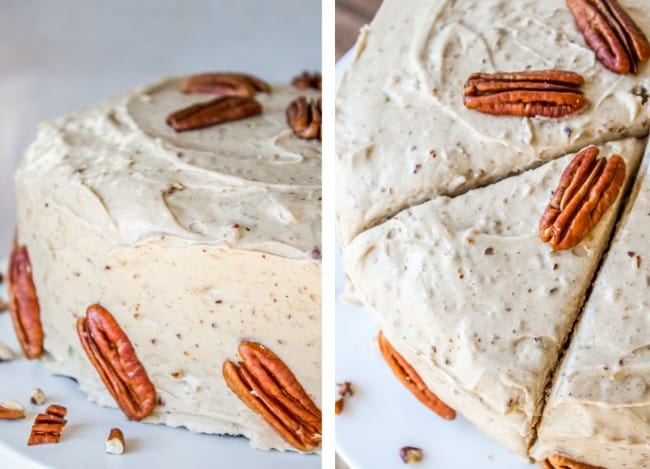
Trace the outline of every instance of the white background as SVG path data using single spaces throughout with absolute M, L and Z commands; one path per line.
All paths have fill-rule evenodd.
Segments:
M 0 0 L 0 259 L 7 256 L 15 221 L 13 174 L 26 148 L 34 138 L 40 121 L 58 116 L 83 106 L 89 106 L 134 87 L 155 81 L 165 76 L 212 70 L 248 71 L 270 81 L 287 81 L 304 69 L 321 70 L 321 0 Z

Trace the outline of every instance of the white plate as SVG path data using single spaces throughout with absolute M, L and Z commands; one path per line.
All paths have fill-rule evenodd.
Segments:
M 343 413 L 336 417 L 336 451 L 352 469 L 380 468 L 384 469 L 405 468 L 398 450 L 405 445 L 423 448 L 424 458 L 417 468 L 458 469 L 492 468 L 497 469 L 531 469 L 531 465 L 525 460 L 510 452 L 478 430 L 460 415 L 452 422 L 443 420 L 425 407 L 396 379 L 380 354 L 375 340 L 378 330 L 369 313 L 362 308 L 343 304 L 340 299 L 344 290 L 345 278 L 340 256 L 337 260 L 336 285 L 336 382 L 351 381 L 355 386 L 355 395 L 346 399 Z M 351 60 L 353 53 L 349 52 L 337 63 L 337 79 Z
M 303 455 L 290 452 L 262 451 L 251 448 L 245 438 L 198 434 L 183 429 L 127 421 L 120 410 L 106 408 L 90 403 L 74 381 L 64 377 L 50 376 L 37 361 L 29 361 L 21 357 L 13 361 L 0 363 L 0 401 L 16 399 L 26 407 L 27 418 L 19 421 L 0 421 L 0 468 L 61 468 L 70 469 L 93 468 L 153 468 L 157 469 L 200 468 L 222 468 L 315 469 L 321 467 L 321 457 L 317 455 Z M 60 443 L 29 447 L 26 444 L 34 417 L 47 405 L 54 403 L 68 407 L 67 423 Z M 127 452 L 121 456 L 105 454 L 105 440 L 111 427 L 119 427 L 125 435 Z M 0 341 L 10 346 L 18 356 L 21 350 L 14 335 L 9 312 L 0 313 Z M 47 401 L 43 407 L 29 404 L 30 393 L 36 386 L 44 391 Z M 0 288 L 0 298 L 7 299 L 3 284 Z M 5 272 L 5 264 L 0 260 L 0 272 Z

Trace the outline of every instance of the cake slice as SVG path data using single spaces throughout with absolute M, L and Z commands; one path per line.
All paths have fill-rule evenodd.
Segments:
M 541 240 L 538 225 L 562 174 L 574 157 L 567 155 L 528 172 L 453 198 L 439 197 L 404 211 L 382 224 L 359 235 L 343 251 L 345 268 L 357 296 L 376 318 L 385 337 L 436 396 L 513 451 L 525 456 L 534 436 L 534 425 L 540 413 L 544 392 L 567 336 L 579 312 L 603 250 L 607 245 L 624 189 L 585 238 L 570 249 L 554 250 Z M 626 139 L 602 145 L 600 156 L 621 155 L 626 163 L 625 185 L 634 175 L 643 151 L 643 141 Z
M 344 75 L 338 91 L 336 128 L 337 178 L 337 228 L 341 243 L 346 244 L 357 234 L 403 209 L 438 195 L 454 195 L 530 168 L 588 145 L 647 133 L 650 117 L 650 62 L 640 63 L 637 74 L 617 75 L 607 70 L 598 60 L 578 28 L 565 0 L 525 0 L 512 3 L 501 0 L 467 1 L 411 0 L 406 8 L 402 0 L 385 0 L 371 25 L 360 33 L 352 63 Z M 583 113 L 561 118 L 491 116 L 464 107 L 462 96 L 465 82 L 475 72 L 511 72 L 549 69 L 566 70 L 580 74 L 585 79 L 581 89 L 589 104 Z M 621 4 L 644 33 L 650 36 L 650 11 L 645 0 L 620 0 Z
M 650 467 L 650 351 L 648 341 L 650 298 L 650 235 L 647 227 L 650 219 L 650 154 L 647 152 L 624 215 L 617 227 L 616 233 L 562 364 L 557 373 L 538 431 L 538 439 L 530 454 L 536 459 L 542 461 L 557 453 L 579 462 L 614 469 Z

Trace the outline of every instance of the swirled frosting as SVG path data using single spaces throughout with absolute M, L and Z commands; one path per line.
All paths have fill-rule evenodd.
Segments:
M 155 85 L 140 89 L 100 106 L 84 110 L 41 125 L 38 139 L 29 150 L 22 171 L 31 175 L 44 174 L 53 181 L 61 180 L 62 185 L 54 196 L 61 204 L 74 205 L 75 190 L 84 190 L 93 197 L 83 207 L 73 206 L 74 211 L 88 222 L 115 231 L 121 242 L 132 243 L 163 234 L 198 243 L 223 244 L 274 253 L 293 258 L 308 258 L 314 247 L 320 247 L 321 142 L 301 140 L 295 136 L 285 122 L 284 112 L 289 103 L 299 95 L 318 96 L 315 90 L 299 91 L 288 85 L 273 86 L 271 93 L 258 93 L 255 98 L 263 105 L 263 115 L 197 131 L 178 133 L 165 124 L 165 118 L 169 113 L 200 101 L 211 99 L 209 95 L 185 94 L 179 91 L 179 79 L 169 79 Z
M 590 144 L 646 133 L 650 118 L 650 108 L 647 95 L 650 88 L 650 63 L 641 64 L 638 75 L 623 76 L 610 73 L 600 64 L 576 27 L 564 0 L 463 0 L 411 0 L 406 8 L 402 0 L 384 1 L 372 24 L 363 30 L 357 43 L 353 62 L 342 79 L 337 98 L 337 213 L 339 238 L 344 245 L 360 232 L 405 208 L 438 195 L 454 195 L 534 166 Z M 584 90 L 590 105 L 584 114 L 562 119 L 496 117 L 465 109 L 461 96 L 464 83 L 471 73 L 556 68 L 579 72 L 585 79 Z M 645 0 L 621 0 L 643 31 L 650 32 L 650 11 Z

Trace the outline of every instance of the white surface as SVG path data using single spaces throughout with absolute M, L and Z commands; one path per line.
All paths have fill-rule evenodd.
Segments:
M 146 84 L 165 76 L 212 70 L 249 71 L 268 81 L 287 81 L 303 70 L 321 70 L 321 0 L 115 0 L 110 2 L 73 0 L 3 0 L 0 13 L 0 174 L 0 259 L 8 255 L 15 222 L 13 174 L 27 146 L 35 136 L 38 122 L 103 100 L 137 86 Z M 89 403 L 72 380 L 47 376 L 40 364 L 21 360 L 0 364 L 0 400 L 15 398 L 27 405 L 28 418 L 18 422 L 0 422 L 0 468 L 28 467 L 81 468 L 181 467 L 268 468 L 320 468 L 320 457 L 264 452 L 251 449 L 245 439 L 192 434 L 184 430 L 129 422 L 117 410 L 103 409 Z M 42 387 L 51 402 L 60 403 L 69 407 L 69 423 L 60 444 L 28 448 L 25 444 L 37 409 L 28 403 L 31 388 Z M 104 455 L 104 442 L 111 426 L 121 427 L 128 441 L 127 454 L 120 456 Z M 0 312 L 0 340 L 8 341 L 18 352 L 8 314 Z
M 451 422 L 443 420 L 420 403 L 394 376 L 382 357 L 375 341 L 378 329 L 369 312 L 363 308 L 342 304 L 341 298 L 345 285 L 345 277 L 339 254 L 337 259 L 335 332 L 336 342 L 335 374 L 337 382 L 350 381 L 354 384 L 355 394 L 345 399 L 344 412 L 336 417 L 336 451 L 352 469 L 380 468 L 384 469 L 405 468 L 398 452 L 402 446 L 422 447 L 424 454 L 423 461 L 412 467 L 439 469 L 530 469 L 535 467 L 503 447 L 479 431 L 470 423 L 459 415 Z M 353 57 L 349 51 L 337 64 L 337 79 Z

